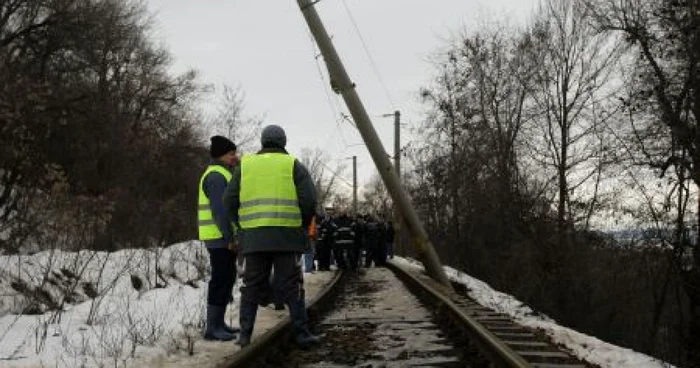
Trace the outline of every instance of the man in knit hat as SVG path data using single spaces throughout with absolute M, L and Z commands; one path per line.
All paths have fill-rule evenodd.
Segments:
M 286 134 L 280 126 L 271 125 L 264 128 L 261 136 L 262 150 L 256 154 L 244 156 L 240 165 L 234 169 L 233 176 L 224 194 L 224 205 L 230 217 L 239 229 L 239 248 L 244 258 L 239 319 L 241 329 L 238 342 L 242 347 L 250 344 L 259 302 L 263 302 L 270 291 L 269 275 L 274 266 L 276 285 L 280 290 L 283 302 L 287 305 L 293 325 L 296 341 L 302 348 L 319 343 L 319 338 L 310 333 L 305 305 L 305 294 L 301 264 L 301 256 L 308 247 L 305 230 L 311 222 L 316 207 L 315 188 L 308 170 L 285 150 Z
M 222 136 L 212 136 L 210 150 L 211 161 L 201 177 L 199 185 L 198 221 L 199 237 L 205 244 L 210 256 L 211 276 L 208 287 L 207 306 L 207 317 L 204 338 L 208 340 L 230 341 L 235 338 L 235 334 L 238 330 L 227 326 L 225 322 L 226 307 L 232 299 L 232 292 L 235 281 L 236 269 L 236 256 L 234 244 L 234 229 L 231 221 L 226 213 L 222 200 L 225 189 L 232 176 L 231 171 L 238 163 L 235 143 Z

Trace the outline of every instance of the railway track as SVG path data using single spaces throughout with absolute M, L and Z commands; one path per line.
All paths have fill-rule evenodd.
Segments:
M 481 306 L 460 293 L 448 293 L 438 284 L 426 276 L 391 263 L 388 268 L 372 268 L 353 273 L 339 273 L 309 304 L 309 312 L 316 332 L 324 337 L 320 346 L 307 350 L 299 350 L 289 339 L 290 323 L 287 319 L 255 340 L 251 345 L 237 353 L 225 366 L 230 367 L 469 367 L 490 367 L 585 368 L 589 366 L 549 343 L 543 335 L 517 324 L 509 317 Z

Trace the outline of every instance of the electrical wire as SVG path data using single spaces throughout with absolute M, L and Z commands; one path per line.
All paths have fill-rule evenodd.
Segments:
M 323 72 L 323 68 L 319 60 L 322 56 L 317 48 L 312 35 L 309 31 L 308 35 L 311 42 L 317 71 L 323 87 L 324 92 L 326 96 L 327 103 L 332 114 L 336 117 L 335 120 L 336 125 L 334 131 L 326 140 L 326 142 L 321 151 L 326 151 L 329 145 L 333 143 L 335 135 L 339 134 L 343 144 L 343 154 L 351 147 L 355 146 L 355 144 L 349 144 L 343 132 L 343 128 L 341 122 L 346 122 L 352 126 L 359 134 L 359 130 L 353 120 L 344 112 L 338 96 L 332 97 L 327 88 L 327 80 Z M 333 100 L 336 102 L 337 110 L 333 105 Z
M 373 70 L 378 79 L 378 80 L 382 87 L 388 101 L 394 110 L 397 110 L 392 98 L 375 62 L 373 57 L 367 45 L 351 12 L 347 4 L 346 0 L 341 0 L 352 24 L 360 40 L 364 50 L 369 60 Z
M 353 183 L 341 176 L 338 172 L 331 168 L 323 162 L 319 161 L 319 163 L 331 172 L 335 177 L 336 178 L 343 182 L 352 187 L 353 185 Z
M 326 97 L 327 103 L 336 124 L 333 135 L 327 138 L 323 151 L 333 140 L 333 136 L 338 132 L 345 147 L 349 146 L 348 145 L 347 141 L 342 131 L 342 127 L 340 123 L 343 119 L 343 115 L 340 111 L 340 107 L 336 99 L 336 105 L 338 105 L 338 109 L 336 110 L 331 96 L 326 87 L 327 83 L 323 73 L 323 69 L 320 64 L 319 57 L 323 57 L 322 56 L 317 48 L 312 34 L 309 32 L 308 34 L 312 47 L 313 54 L 317 71 L 322 83 L 324 93 Z

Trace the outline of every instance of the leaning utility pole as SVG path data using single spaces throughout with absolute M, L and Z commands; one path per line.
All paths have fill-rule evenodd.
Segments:
M 412 234 L 419 258 L 423 263 L 428 274 L 452 291 L 452 286 L 443 269 L 436 252 L 429 240 L 427 234 L 410 202 L 406 193 L 400 185 L 399 178 L 390 161 L 363 105 L 355 89 L 355 85 L 351 81 L 313 5 L 319 0 L 297 0 L 299 6 L 319 48 L 323 56 L 328 69 L 331 81 L 331 86 L 335 92 L 341 94 L 372 157 L 383 181 L 394 202 L 397 203 L 407 226 Z
M 352 156 L 353 162 L 353 205 L 354 217 L 357 218 L 358 212 L 357 188 L 357 156 Z

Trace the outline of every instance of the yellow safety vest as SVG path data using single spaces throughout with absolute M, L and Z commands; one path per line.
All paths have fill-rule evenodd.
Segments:
M 240 205 L 238 212 L 240 226 L 244 229 L 263 227 L 301 227 L 301 216 L 296 189 L 294 182 L 293 175 L 295 158 L 287 154 L 281 153 L 266 153 L 260 154 L 243 156 L 241 163 Z
M 214 219 L 210 204 L 210 200 L 205 193 L 203 187 L 204 180 L 210 173 L 215 172 L 219 173 L 223 175 L 227 183 L 231 180 L 232 174 L 228 169 L 220 165 L 209 165 L 200 179 L 199 186 L 198 215 L 199 240 L 214 240 L 224 238 Z

